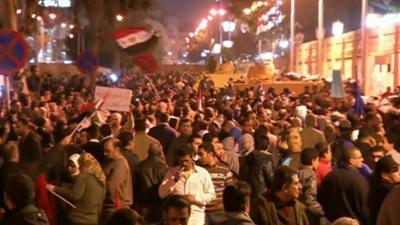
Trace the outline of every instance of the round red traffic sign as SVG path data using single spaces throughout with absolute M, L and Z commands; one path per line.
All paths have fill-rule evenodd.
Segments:
M 79 56 L 76 63 L 77 66 L 80 71 L 81 72 L 85 74 L 90 74 L 96 71 L 99 66 L 99 61 L 97 56 L 93 53 L 86 51 L 79 55 Z
M 7 29 L 1 29 L 0 32 L 0 73 L 7 75 L 17 72 L 25 65 L 28 60 L 29 52 L 27 43 L 25 39 L 22 35 L 15 31 Z

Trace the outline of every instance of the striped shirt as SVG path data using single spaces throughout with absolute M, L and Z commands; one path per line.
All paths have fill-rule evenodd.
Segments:
M 226 186 L 233 183 L 233 175 L 231 171 L 227 168 L 222 166 L 214 165 L 216 166 L 204 166 L 204 167 L 209 173 L 211 177 L 214 187 L 216 195 L 216 198 L 208 204 L 206 206 L 206 212 L 216 212 L 223 211 L 223 192 Z

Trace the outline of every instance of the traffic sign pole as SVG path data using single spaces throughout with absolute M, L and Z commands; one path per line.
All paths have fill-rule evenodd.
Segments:
M 7 75 L 8 76 L 4 76 L 4 80 L 5 90 L 6 109 L 9 110 L 10 108 L 10 89 L 9 76 Z

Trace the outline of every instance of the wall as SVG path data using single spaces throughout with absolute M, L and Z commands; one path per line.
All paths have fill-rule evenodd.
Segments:
M 323 48 L 323 76 L 329 80 L 333 69 L 341 70 L 344 79 L 354 79 L 356 67 L 359 75 L 360 84 L 362 84 L 363 88 L 368 95 L 376 95 L 384 91 L 387 86 L 395 86 L 399 85 L 399 46 L 400 30 L 398 26 L 390 26 L 381 28 L 367 29 L 367 46 L 368 57 L 367 70 L 366 74 L 361 74 L 361 32 L 357 31 L 349 32 L 337 37 L 325 38 Z M 297 46 L 295 53 L 295 70 L 300 73 L 317 74 L 317 41 L 312 41 Z M 367 88 L 364 84 L 368 85 Z

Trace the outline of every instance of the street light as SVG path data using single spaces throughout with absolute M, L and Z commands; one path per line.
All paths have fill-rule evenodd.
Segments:
M 245 15 L 249 15 L 250 14 L 252 10 L 249 8 L 245 8 L 244 10 L 243 8 L 243 12 Z
M 341 21 L 337 21 L 333 23 L 332 28 L 332 34 L 335 36 L 339 36 L 343 34 L 344 26 L 344 25 Z
M 210 12 L 211 15 L 214 16 L 218 14 L 218 11 L 215 9 L 211 9 Z

